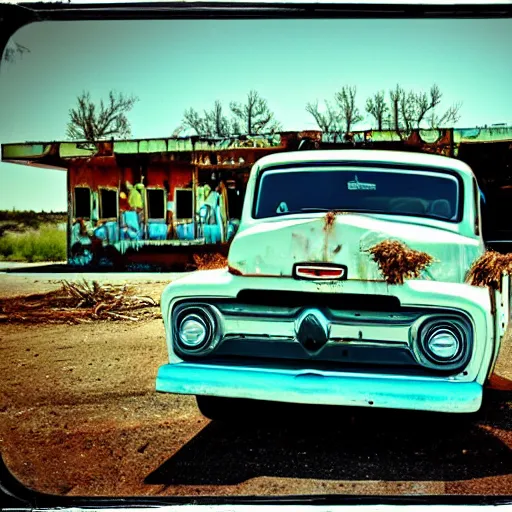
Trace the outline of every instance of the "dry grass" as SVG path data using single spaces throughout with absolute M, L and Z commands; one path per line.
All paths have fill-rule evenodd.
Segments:
M 47 293 L 15 297 L 7 299 L 0 299 L 0 322 L 17 323 L 79 323 L 97 320 L 123 320 L 136 321 L 142 318 L 154 318 L 159 316 L 158 304 L 151 297 L 143 296 L 137 296 L 125 285 L 101 285 L 94 280 L 91 285 L 84 280 L 82 283 L 71 283 L 63 281 L 60 289 Z
M 224 268 L 228 266 L 227 258 L 219 253 L 213 254 L 202 254 L 204 255 L 194 254 L 193 256 L 194 262 L 198 270 L 210 270 Z
M 388 284 L 403 284 L 405 279 L 418 278 L 423 270 L 432 264 L 434 260 L 431 256 L 424 252 L 413 250 L 402 243 L 398 241 L 386 240 L 377 244 L 368 250 L 377 264 L 385 279 Z
M 486 286 L 492 289 L 501 290 L 501 282 L 502 274 L 512 274 L 512 253 L 504 254 L 498 253 L 494 251 L 487 251 L 478 259 L 472 265 L 467 275 L 466 281 L 470 284 L 476 286 Z

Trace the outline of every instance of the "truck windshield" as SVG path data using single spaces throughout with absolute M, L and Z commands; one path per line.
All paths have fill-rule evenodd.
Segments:
M 271 170 L 263 172 L 258 190 L 257 200 L 254 214 L 255 218 L 264 218 L 296 213 L 310 213 L 314 211 L 335 210 L 389 214 L 422 216 L 454 222 L 458 220 L 459 206 L 459 184 L 457 178 L 446 174 L 433 172 L 344 169 L 289 169 L 285 170 Z

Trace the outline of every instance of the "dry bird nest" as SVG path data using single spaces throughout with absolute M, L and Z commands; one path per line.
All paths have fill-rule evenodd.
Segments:
M 0 299 L 0 322 L 22 323 L 80 323 L 98 320 L 123 320 L 136 321 L 143 318 L 147 319 L 159 317 L 158 303 L 150 297 L 136 295 L 125 285 L 101 285 L 94 280 L 90 285 L 86 280 L 82 282 L 74 283 L 62 280 L 60 289 L 47 293 L 16 297 L 5 299 Z
M 501 291 L 501 280 L 503 274 L 512 274 L 512 253 L 503 254 L 493 251 L 487 251 L 473 263 L 467 275 L 466 281 L 473 286 L 486 286 L 492 289 Z
M 434 258 L 425 252 L 410 249 L 404 244 L 398 241 L 385 240 L 370 248 L 368 251 L 372 256 L 374 261 L 378 264 L 379 268 L 388 284 L 403 284 L 405 279 L 418 278 L 425 269 L 433 263 Z

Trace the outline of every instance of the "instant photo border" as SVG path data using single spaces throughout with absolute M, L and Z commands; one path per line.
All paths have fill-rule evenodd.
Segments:
M 241 2 L 183 0 L 179 2 L 124 2 L 56 3 L 30 2 L 15 4 L 0 4 L 0 49 L 1 55 L 10 38 L 18 29 L 33 22 L 50 21 L 196 19 L 285 19 L 354 18 L 400 19 L 415 18 L 512 18 L 512 0 L 484 1 L 423 1 L 420 5 L 393 0 L 384 3 L 365 0 L 357 2 L 337 1 L 304 2 L 297 0 L 283 2 L 248 0 Z M 405 508 L 417 512 L 434 509 L 440 510 L 483 507 L 512 509 L 512 496 L 439 495 L 399 496 L 336 495 L 189 497 L 157 496 L 122 497 L 90 497 L 50 495 L 27 488 L 11 474 L 0 454 L 0 509 L 5 511 L 16 510 L 70 509 L 108 510 L 112 509 L 135 510 L 159 508 L 168 512 L 180 511 L 185 505 L 190 512 L 240 512 L 245 511 L 264 512 L 277 509 L 291 512 L 330 511 L 336 510 L 369 512 Z

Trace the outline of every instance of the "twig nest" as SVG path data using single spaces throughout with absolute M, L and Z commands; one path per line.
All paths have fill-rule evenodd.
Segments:
M 403 284 L 405 279 L 418 278 L 424 270 L 434 262 L 434 258 L 425 252 L 409 249 L 403 242 L 389 240 L 385 240 L 366 250 L 372 255 L 372 259 L 378 264 L 380 270 L 388 284 Z
M 467 283 L 474 286 L 486 286 L 492 289 L 501 291 L 501 282 L 502 274 L 512 274 L 512 253 L 503 254 L 489 250 L 474 262 L 468 272 L 466 279 Z

